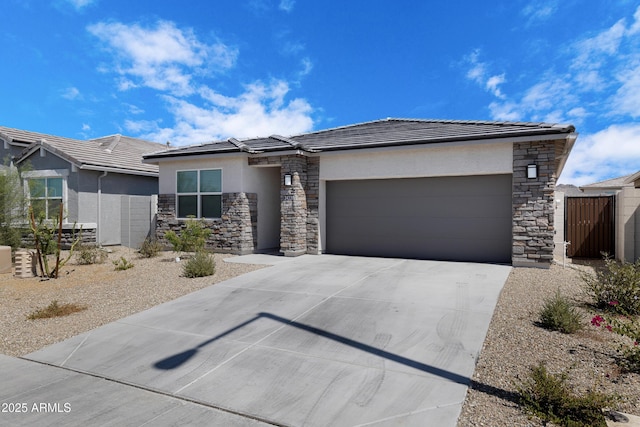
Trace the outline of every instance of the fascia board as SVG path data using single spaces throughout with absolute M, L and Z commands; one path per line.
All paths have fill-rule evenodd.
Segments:
M 90 170 L 104 172 L 121 173 L 119 174 L 136 175 L 143 176 L 158 177 L 160 173 L 156 172 L 144 171 L 128 169 L 122 169 L 114 167 L 106 167 L 95 165 L 82 164 L 84 165 L 79 166 L 78 169 L 85 170 Z

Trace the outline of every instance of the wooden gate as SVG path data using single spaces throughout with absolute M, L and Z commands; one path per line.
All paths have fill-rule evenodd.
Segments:
M 600 196 L 598 197 L 567 197 L 565 207 L 566 211 L 565 238 L 570 244 L 567 248 L 567 256 L 585 258 L 601 258 L 603 251 L 615 257 L 615 196 Z

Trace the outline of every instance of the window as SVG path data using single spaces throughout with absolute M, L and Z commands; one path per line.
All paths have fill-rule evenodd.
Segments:
M 218 169 L 213 169 L 209 170 L 199 170 L 177 171 L 177 216 L 180 218 L 186 218 L 192 216 L 198 218 L 220 218 L 222 211 L 222 170 Z
M 32 178 L 27 180 L 29 189 L 29 194 L 30 202 L 34 212 L 35 217 L 43 217 L 46 219 L 52 219 L 58 217 L 60 210 L 60 206 L 63 201 L 63 178 L 59 177 L 47 177 L 45 178 Z

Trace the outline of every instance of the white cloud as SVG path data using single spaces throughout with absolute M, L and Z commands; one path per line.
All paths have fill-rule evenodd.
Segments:
M 637 49 L 637 42 L 631 38 L 640 30 L 640 6 L 635 11 L 633 22 L 629 26 L 626 18 L 617 20 L 614 24 L 599 31 L 580 38 L 564 50 L 565 62 L 557 61 L 555 67 L 537 79 L 532 81 L 531 86 L 514 96 L 507 94 L 502 90 L 493 93 L 498 98 L 488 106 L 493 118 L 501 120 L 517 117 L 535 121 L 564 121 L 570 119 L 580 119 L 588 116 L 601 118 L 640 117 L 640 53 Z M 478 62 L 477 55 L 468 57 L 474 66 L 467 74 L 467 78 L 471 78 L 491 92 L 492 87 L 488 85 L 486 63 Z
M 638 6 L 634 15 L 634 22 L 629 29 L 628 32 L 629 35 L 634 35 L 640 32 L 640 6 Z
M 498 98 L 503 99 L 504 96 L 499 86 L 506 82 L 505 74 L 503 73 L 499 75 L 490 75 L 488 68 L 488 64 L 479 60 L 480 54 L 479 50 L 476 50 L 465 57 L 465 61 L 471 66 L 466 73 L 466 77 L 481 86 L 487 91 L 491 93 Z
M 116 86 L 122 91 L 145 87 L 158 91 L 172 120 L 151 119 L 141 116 L 139 120 L 127 119 L 124 125 L 128 131 L 146 139 L 162 142 L 170 141 L 174 146 L 206 142 L 232 137 L 247 137 L 266 136 L 273 133 L 292 134 L 310 131 L 314 125 L 310 114 L 314 111 L 306 100 L 299 98 L 290 99 L 290 85 L 282 80 L 274 80 L 267 84 L 258 81 L 246 84 L 243 92 L 236 96 L 230 96 L 215 89 L 209 76 L 217 71 L 225 71 L 234 66 L 239 52 L 219 42 L 209 45 L 202 43 L 191 30 L 180 29 L 173 22 L 159 21 L 152 28 L 118 23 L 99 23 L 88 27 L 89 31 L 105 43 L 109 50 L 115 53 L 115 66 L 109 70 L 102 66 L 103 71 L 117 74 Z M 314 63 L 308 58 L 302 58 L 301 69 L 296 75 L 300 78 L 311 72 Z M 139 107 L 129 104 L 124 104 L 132 115 L 145 113 Z
M 504 96 L 498 86 L 502 84 L 506 81 L 504 72 L 503 74 L 489 77 L 486 82 L 486 89 L 497 97 L 502 99 Z
M 303 58 L 301 62 L 302 67 L 298 74 L 299 79 L 300 78 L 306 76 L 312 72 L 314 65 L 310 58 Z
M 240 138 L 245 137 L 267 136 L 274 133 L 288 135 L 310 131 L 314 125 L 310 115 L 313 110 L 306 100 L 297 98 L 289 101 L 285 99 L 289 92 L 289 85 L 285 81 L 275 80 L 268 84 L 258 82 L 245 86 L 245 92 L 236 97 L 225 96 L 207 87 L 201 88 L 198 93 L 206 106 L 199 106 L 185 100 L 170 96 L 164 97 L 175 120 L 175 127 L 162 127 L 160 122 L 146 121 L 127 121 L 126 126 L 129 131 L 142 134 L 141 138 L 162 142 L 170 141 L 175 146 L 207 142 L 234 137 Z
M 236 49 L 227 46 L 219 41 L 209 45 L 199 41 L 191 30 L 180 30 L 173 22 L 160 21 L 149 29 L 136 24 L 130 25 L 114 22 L 108 23 L 103 22 L 88 26 L 88 31 L 105 43 L 108 48 L 115 52 L 116 64 L 113 71 L 121 75 L 119 88 L 124 91 L 140 85 L 163 91 L 167 91 L 175 95 L 188 95 L 194 92 L 192 81 L 194 74 L 210 74 L 220 71 L 226 71 L 234 65 L 238 54 Z
M 534 1 L 530 3 L 522 10 L 521 14 L 529 19 L 528 21 L 529 25 L 535 21 L 542 21 L 547 19 L 555 14 L 558 8 L 558 0 L 548 0 L 544 1 Z
M 612 125 L 603 130 L 593 134 L 579 137 L 570 155 L 559 182 L 577 185 L 585 185 L 613 177 L 622 176 L 640 171 L 640 124 L 635 123 L 620 125 Z
M 284 10 L 282 11 L 290 12 L 292 11 L 295 4 L 295 0 L 280 0 L 279 7 L 279 9 Z
M 75 9 L 80 10 L 87 6 L 88 6 L 95 2 L 95 0 L 65 0 L 71 5 L 75 8 Z
M 81 94 L 79 90 L 75 87 L 70 87 L 62 91 L 61 96 L 66 99 L 71 100 L 81 99 Z
M 635 118 L 640 117 L 640 65 L 636 65 L 620 72 L 618 78 L 621 84 L 613 99 L 614 112 L 618 114 L 625 114 Z
M 621 19 L 608 29 L 592 37 L 584 39 L 576 43 L 575 50 L 578 55 L 574 58 L 572 66 L 576 69 L 597 69 L 602 67 L 607 57 L 614 55 L 617 53 L 624 36 L 627 31 L 624 19 Z
M 89 131 L 91 130 L 91 126 L 89 124 L 83 123 L 82 126 L 82 131 Z
M 507 121 L 520 121 L 523 119 L 523 115 L 518 105 L 514 103 L 510 102 L 493 102 L 489 104 L 489 108 L 491 115 L 494 120 Z

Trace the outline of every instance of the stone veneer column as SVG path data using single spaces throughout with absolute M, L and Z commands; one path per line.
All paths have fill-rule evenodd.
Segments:
M 554 241 L 554 196 L 556 180 L 555 171 L 555 144 L 552 140 L 542 142 L 532 142 L 514 143 L 513 160 L 513 229 L 512 265 L 517 266 L 549 268 L 553 259 Z M 528 164 L 536 164 L 538 168 L 538 177 L 534 179 L 527 179 L 527 168 Z
M 319 189 L 320 157 L 307 157 L 307 183 L 306 187 L 307 211 L 307 219 L 306 236 L 307 253 L 312 254 L 319 254 Z
M 281 217 L 280 250 L 286 256 L 297 256 L 307 252 L 307 202 L 305 188 L 307 184 L 307 161 L 306 157 L 298 155 L 282 156 L 281 161 Z M 292 186 L 284 186 L 284 175 L 289 173 L 292 177 Z

